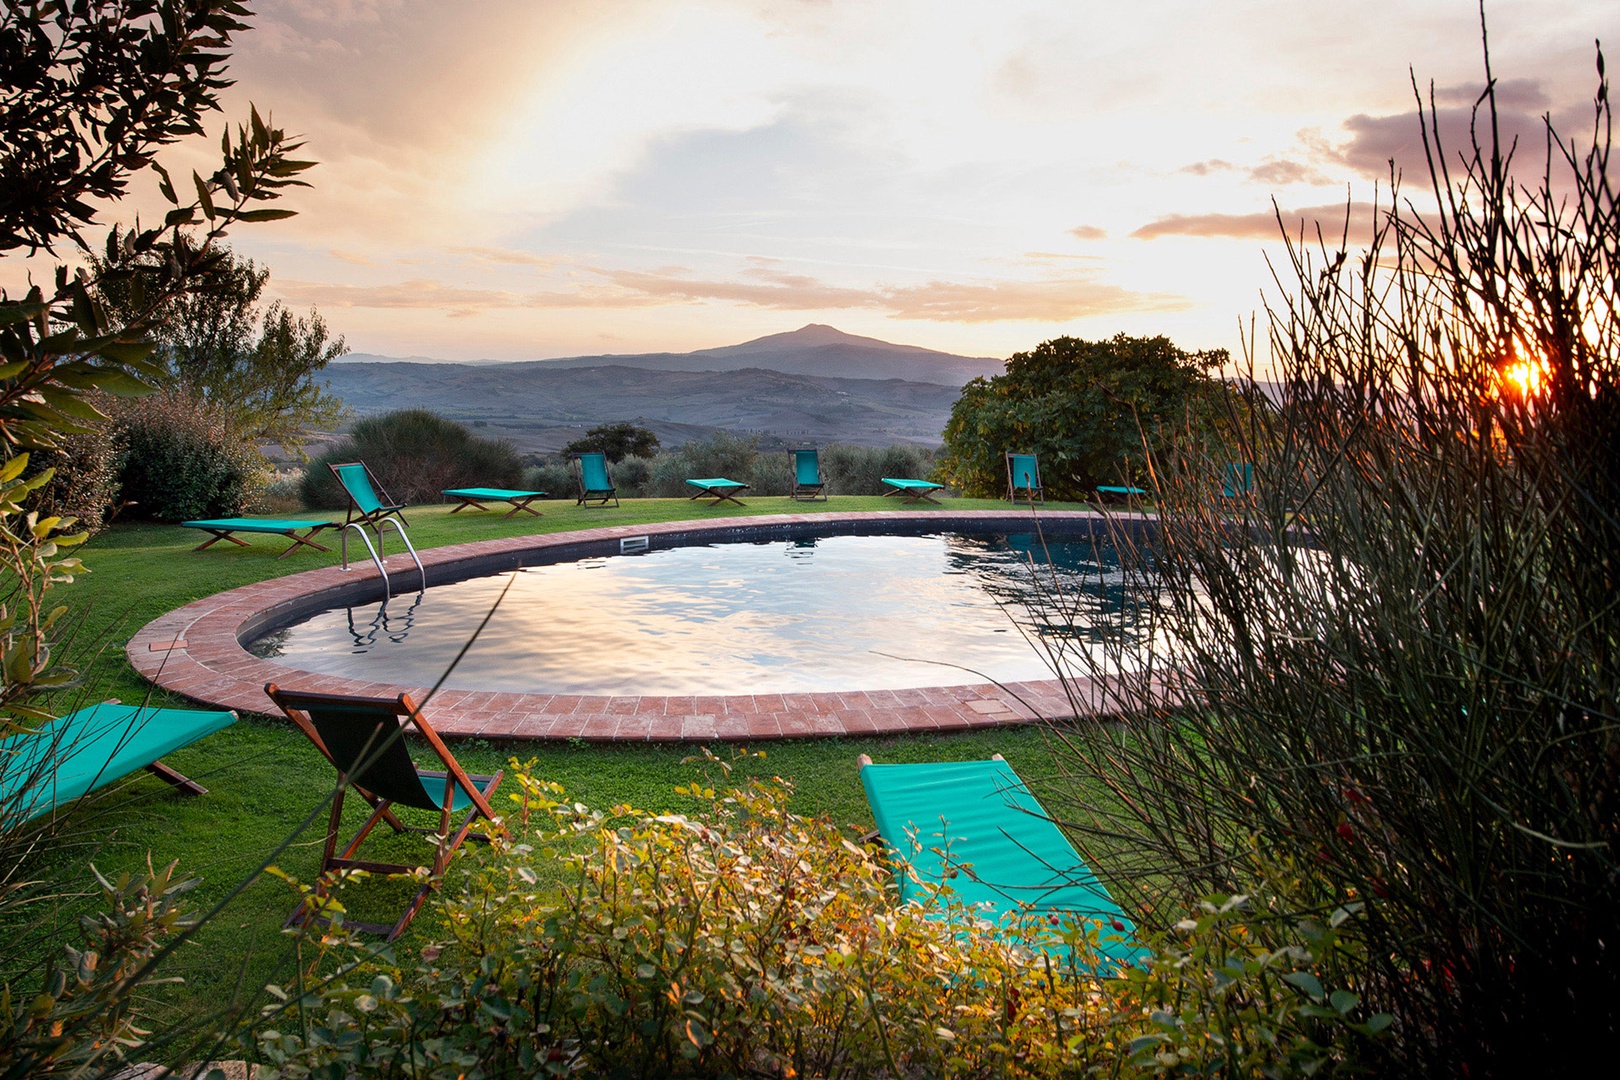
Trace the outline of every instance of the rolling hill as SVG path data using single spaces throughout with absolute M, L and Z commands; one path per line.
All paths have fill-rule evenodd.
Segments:
M 872 446 L 904 442 L 936 445 L 962 384 L 976 375 L 1000 373 L 1000 360 L 964 357 L 844 334 L 830 327 L 814 325 L 732 346 L 683 354 L 587 357 L 512 363 L 454 363 L 352 355 L 326 368 L 327 385 L 362 416 L 418 406 L 488 430 L 480 433 L 508 438 L 528 452 L 554 451 L 596 424 L 630 419 L 657 432 L 668 447 L 721 430 L 759 434 L 763 445 L 841 442 Z

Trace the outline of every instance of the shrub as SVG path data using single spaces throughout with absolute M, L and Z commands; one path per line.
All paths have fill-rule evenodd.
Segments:
M 42 517 L 54 516 L 75 519 L 75 527 L 94 533 L 99 531 L 115 512 L 119 500 L 121 455 L 116 429 L 111 423 L 92 423 L 78 431 L 61 434 L 54 448 L 35 450 L 30 455 L 29 475 L 37 475 L 47 469 L 54 470 L 51 479 L 34 493 L 30 506 Z
M 757 437 L 733 435 L 727 432 L 719 432 L 707 440 L 689 442 L 678 449 L 661 455 L 653 461 L 647 494 L 657 497 L 678 497 L 690 495 L 692 490 L 684 481 L 691 478 L 726 477 L 750 484 L 759 455 Z
M 237 516 L 249 509 L 262 485 L 267 463 L 255 449 L 231 439 L 219 417 L 204 402 L 180 392 L 167 391 L 113 405 L 111 413 L 123 454 L 119 477 L 120 497 L 133 516 L 164 522 Z
M 1094 937 L 1073 925 L 992 927 L 941 894 L 932 906 L 897 906 L 886 860 L 850 842 L 832 824 L 788 812 L 789 786 L 776 779 L 719 795 L 697 782 L 684 789 L 701 808 L 693 815 L 646 815 L 621 806 L 609 817 L 561 800 L 562 792 L 512 762 L 522 793 L 508 822 L 519 840 L 466 870 L 461 891 L 444 902 L 446 940 L 423 949 L 421 963 L 370 953 L 358 968 L 324 984 L 280 989 L 257 1034 L 259 1052 L 280 1077 L 414 1075 L 885 1076 L 1036 1076 L 1161 1069 L 1285 1063 L 1325 1076 L 1380 1019 L 1357 1023 L 1354 998 L 1326 991 L 1321 973 L 1338 961 L 1338 928 L 1352 913 L 1285 927 L 1268 926 L 1264 904 L 1237 897 L 1202 906 L 1147 968 L 1121 980 L 1092 974 Z M 1063 961 L 1026 945 L 1039 933 L 1065 942 L 1082 962 Z M 554 890 L 541 885 L 561 862 L 563 877 Z
M 441 501 L 443 489 L 474 486 L 515 488 L 523 479 L 523 463 L 509 441 L 476 438 L 462 425 L 425 410 L 411 408 L 357 421 L 349 438 L 309 463 L 299 490 L 307 506 L 332 509 L 346 506 L 346 496 L 327 465 L 356 460 L 364 461 L 390 497 L 407 504 Z
M 628 421 L 615 423 L 600 425 L 589 430 L 585 436 L 566 445 L 563 450 L 564 454 L 592 452 L 602 452 L 610 463 L 616 464 L 629 457 L 650 458 L 656 456 L 661 440 L 650 430 L 639 427 Z
M 1620 624 L 1615 555 L 1620 546 L 1620 308 L 1613 302 L 1620 265 L 1620 214 L 1609 174 L 1609 101 L 1600 88 L 1591 148 L 1583 154 L 1551 132 L 1527 187 L 1515 178 L 1510 147 L 1493 144 L 1496 100 L 1490 83 L 1472 129 L 1478 142 L 1442 166 L 1433 113 L 1421 110 L 1438 210 L 1420 215 L 1396 197 L 1365 252 L 1290 250 L 1297 291 L 1271 314 L 1272 390 L 1248 379 L 1242 391 L 1251 404 L 1277 392 L 1279 404 L 1235 416 L 1225 438 L 1168 449 L 1153 461 L 1159 528 L 1140 548 L 1123 529 L 1124 592 L 1156 603 L 1178 682 L 1197 706 L 1167 720 L 1162 707 L 1163 666 L 1114 655 L 1093 673 L 1127 723 L 1122 732 L 1077 728 L 1056 758 L 1081 792 L 1101 780 L 1118 796 L 1102 808 L 1077 797 L 1065 807 L 1086 857 L 1127 869 L 1126 881 L 1168 883 L 1185 892 L 1246 892 L 1244 846 L 1252 836 L 1269 858 L 1316 868 L 1291 908 L 1302 912 L 1354 894 L 1366 913 L 1346 928 L 1365 961 L 1361 995 L 1396 1021 L 1382 1075 L 1515 1076 L 1607 1052 L 1620 1028 L 1620 882 L 1613 855 L 1620 846 Z M 1253 500 L 1217 505 L 1223 462 L 1255 464 Z
M 903 444 L 880 448 L 834 445 L 824 448 L 820 454 L 821 469 L 830 494 L 881 495 L 887 490 L 881 481 L 881 477 L 928 479 L 934 470 L 935 454 L 931 448 Z

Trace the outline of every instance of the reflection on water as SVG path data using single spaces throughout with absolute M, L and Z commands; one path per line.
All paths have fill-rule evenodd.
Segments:
M 1099 647 L 1097 624 L 1117 628 L 1128 603 L 1118 565 L 1088 542 L 1042 544 L 1035 536 L 848 537 L 691 547 L 519 570 L 501 608 L 445 684 L 454 688 L 585 694 L 724 694 L 894 688 L 1051 678 L 1046 652 Z M 300 668 L 381 682 L 420 685 L 433 683 L 469 638 L 512 574 L 430 588 L 412 600 L 329 611 L 258 640 L 251 651 Z

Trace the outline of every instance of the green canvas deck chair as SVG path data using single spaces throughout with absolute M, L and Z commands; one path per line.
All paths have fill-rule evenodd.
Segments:
M 328 466 L 344 489 L 348 499 L 345 526 L 356 523 L 375 527 L 378 522 L 392 516 L 407 524 L 403 516 L 404 504 L 392 502 L 363 462 L 337 463 Z
M 979 907 L 983 916 L 996 923 L 1018 916 L 1035 916 L 1043 926 L 1051 915 L 1090 922 L 1097 928 L 1099 960 L 1115 966 L 1134 963 L 1145 954 L 1134 942 L 1135 927 L 1012 768 L 998 754 L 990 760 L 903 765 L 878 765 L 862 754 L 860 774 L 882 841 L 900 865 L 897 876 L 902 901 L 923 900 L 928 892 L 920 883 L 950 885 L 953 900 Z M 1069 954 L 1068 945 L 1049 932 L 1038 943 L 1051 954 Z
M 1037 455 L 1013 453 L 1009 451 L 1005 455 L 1008 482 L 1007 499 L 1013 501 L 1044 502 L 1044 495 L 1039 476 Z
M 1229 463 L 1224 467 L 1222 497 L 1229 500 L 1252 498 L 1254 492 L 1253 467 L 1252 463 Z
M 391 942 L 410 924 L 443 874 L 453 854 L 468 837 L 489 838 L 470 831 L 480 817 L 504 833 L 488 800 L 504 776 L 502 771 L 487 776 L 467 774 L 409 696 L 370 698 L 285 690 L 272 683 L 265 686 L 266 693 L 337 769 L 342 780 L 333 798 L 315 897 L 324 898 L 334 872 L 355 868 L 381 874 L 408 874 L 426 868 L 427 879 L 394 925 L 345 922 L 362 931 L 385 934 Z M 432 836 L 435 847 L 432 860 L 419 865 L 380 863 L 355 857 L 377 824 L 385 822 L 397 832 L 416 832 Z M 338 838 L 345 795 L 352 786 L 374 809 L 352 840 L 339 851 Z M 403 734 L 413 726 L 444 766 L 443 771 L 423 771 L 412 761 Z M 400 806 L 438 813 L 436 828 L 407 828 L 393 812 Z M 312 915 L 306 902 L 289 917 L 288 925 L 300 924 Z
M 827 500 L 827 495 L 819 464 L 819 451 L 815 449 L 802 449 L 794 451 L 794 484 L 790 497 L 797 501 Z
M 300 519 L 253 519 L 236 517 L 232 518 L 187 520 L 181 522 L 181 526 L 205 531 L 211 534 L 211 538 L 198 545 L 193 551 L 201 551 L 222 540 L 244 547 L 251 546 L 232 534 L 238 532 L 262 533 L 286 536 L 294 542 L 277 557 L 285 558 L 301 547 L 308 547 L 322 552 L 331 550 L 313 539 L 322 529 L 341 527 L 332 522 Z M 308 530 L 301 536 L 297 533 L 299 529 Z
M 577 453 L 573 458 L 578 489 L 576 505 L 584 506 L 592 505 L 605 506 L 611 498 L 615 507 L 620 506 L 614 485 L 609 475 L 607 459 L 603 452 Z
M 46 724 L 35 731 L 0 739 L 0 819 L 14 826 L 32 820 L 144 768 L 188 795 L 206 794 L 206 789 L 158 759 L 236 722 L 236 712 L 140 707 L 108 702 L 81 709 Z

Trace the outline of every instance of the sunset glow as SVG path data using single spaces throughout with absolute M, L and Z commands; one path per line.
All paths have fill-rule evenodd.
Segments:
M 1452 0 L 1326 5 L 1254 0 L 1218 5 L 1182 0 L 1126 7 L 1089 0 L 823 0 L 608 0 L 587 6 L 547 0 L 279 0 L 260 4 L 232 59 L 233 86 L 205 139 L 164 151 L 175 176 L 204 166 L 221 124 L 245 116 L 250 102 L 304 140 L 311 187 L 286 200 L 298 217 L 233 234 L 231 244 L 273 271 L 268 292 L 301 310 L 315 305 L 356 352 L 469 360 L 708 348 L 821 322 L 858 335 L 996 358 L 1060 335 L 1167 334 L 1184 348 L 1239 347 L 1238 322 L 1260 307 L 1280 229 L 1339 237 L 1347 201 L 1364 236 L 1376 190 L 1387 206 L 1390 160 L 1414 176 L 1423 151 L 1410 78 L 1430 84 L 1451 149 L 1461 145 L 1482 76 L 1477 7 Z M 1493 0 L 1488 11 L 1504 138 L 1540 146 L 1544 112 L 1573 134 L 1589 129 L 1594 39 L 1616 36 L 1614 0 Z M 119 214 L 162 214 L 155 191 L 137 184 Z M 8 267 L 7 289 L 26 288 L 26 272 Z

